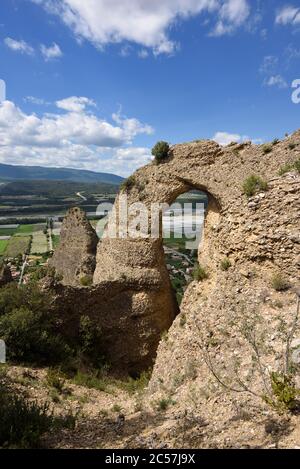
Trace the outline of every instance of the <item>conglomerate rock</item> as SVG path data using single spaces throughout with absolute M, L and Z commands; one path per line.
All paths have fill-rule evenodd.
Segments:
M 73 208 L 68 211 L 63 223 L 61 233 L 60 243 L 55 252 L 49 264 L 55 268 L 58 274 L 62 275 L 64 284 L 69 285 L 80 285 L 83 280 L 87 278 L 92 277 L 95 269 L 95 256 L 98 240 L 97 234 L 88 221 L 84 212 L 78 208 Z
M 291 288 L 299 285 L 300 250 L 299 237 L 299 209 L 300 175 L 292 165 L 299 157 L 300 131 L 277 143 L 267 149 L 261 145 L 233 144 L 223 147 L 212 141 L 200 141 L 172 146 L 168 159 L 159 164 L 152 163 L 136 171 L 115 202 L 116 211 L 122 202 L 121 196 L 126 195 L 128 205 L 142 202 L 150 209 L 153 203 L 172 203 L 179 195 L 192 189 L 204 190 L 208 195 L 209 203 L 205 224 L 204 237 L 198 259 L 208 272 L 208 279 L 202 282 L 193 282 L 186 291 L 178 318 L 173 323 L 178 311 L 165 264 L 161 240 L 152 238 L 149 234 L 142 238 L 117 236 L 113 238 L 106 235 L 116 221 L 109 222 L 103 239 L 98 245 L 93 288 L 81 297 L 83 289 L 62 292 L 71 314 L 72 308 L 98 317 L 101 324 L 105 315 L 105 330 L 109 329 L 107 351 L 112 363 L 125 371 L 141 370 L 152 363 L 160 343 L 150 387 L 150 393 L 162 393 L 161 387 L 176 395 L 177 390 L 174 382 L 182 382 L 179 391 L 186 393 L 193 378 L 210 386 L 212 377 L 199 351 L 198 330 L 209 328 L 208 335 L 225 328 L 230 337 L 232 319 L 240 317 L 240 311 L 244 308 L 249 310 L 249 304 L 262 310 L 271 321 L 280 313 L 275 305 L 281 306 L 286 317 L 294 308 L 295 298 Z M 244 194 L 243 183 L 250 175 L 257 175 L 268 183 L 268 190 L 259 191 L 250 199 Z M 219 364 L 226 359 L 231 360 L 229 352 L 221 349 L 232 342 L 216 338 L 216 359 Z M 275 275 L 284 277 L 291 287 L 287 292 L 273 292 L 272 279 Z M 161 334 L 172 325 L 167 339 L 160 342 Z M 279 168 L 289 165 L 291 170 L 279 176 Z M 227 271 L 221 267 L 224 258 L 231 263 Z M 64 248 L 60 247 L 58 256 L 63 266 Z M 249 350 L 240 345 L 244 358 L 249 357 Z M 78 262 L 76 256 L 72 256 L 73 264 Z M 196 367 L 196 373 L 185 371 Z M 68 293 L 73 300 L 68 302 Z M 104 284 L 106 293 L 102 294 Z M 86 302 L 85 295 L 91 299 Z

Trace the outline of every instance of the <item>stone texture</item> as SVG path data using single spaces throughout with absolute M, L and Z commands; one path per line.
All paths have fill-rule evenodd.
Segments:
M 73 208 L 68 211 L 62 226 L 60 243 L 55 252 L 52 259 L 50 260 L 49 265 L 54 267 L 59 274 L 63 276 L 63 283 L 67 285 L 79 285 L 82 278 L 87 276 L 92 277 L 95 269 L 95 256 L 98 240 L 97 234 L 88 221 L 84 212 L 78 208 Z
M 272 152 L 264 154 L 262 146 L 247 144 L 222 147 L 212 141 L 200 141 L 172 146 L 168 160 L 158 165 L 152 163 L 136 171 L 132 187 L 121 192 L 127 192 L 129 204 L 141 201 L 149 207 L 153 202 L 170 204 L 181 194 L 192 189 L 206 190 L 209 198 L 208 212 L 205 224 L 205 236 L 199 257 L 200 263 L 204 265 L 209 273 L 208 280 L 200 284 L 193 282 L 185 293 L 181 313 L 187 317 L 188 330 L 178 328 L 179 319 L 174 322 L 169 333 L 170 341 L 160 343 L 150 390 L 155 393 L 161 378 L 169 386 L 175 374 L 181 374 L 190 361 L 201 362 L 196 340 L 195 316 L 201 325 L 202 318 L 209 318 L 214 328 L 224 320 L 223 312 L 234 315 L 237 308 L 244 302 L 253 302 L 253 297 L 262 298 L 266 289 L 270 296 L 270 284 L 272 275 L 278 271 L 287 277 L 293 287 L 299 285 L 300 252 L 299 235 L 299 203 L 300 181 L 299 173 L 293 171 L 278 177 L 278 171 L 281 166 L 292 163 L 299 157 L 297 149 L 300 144 L 300 131 L 273 146 Z M 149 236 L 144 239 L 114 239 L 104 238 L 98 245 L 97 257 L 93 288 L 81 298 L 83 289 L 63 293 L 70 315 L 75 302 L 76 308 L 98 317 L 101 324 L 105 320 L 108 332 L 107 350 L 113 363 L 124 370 L 138 370 L 149 365 L 155 357 L 157 345 L 164 330 L 169 328 L 178 312 L 164 259 L 161 240 L 153 240 Z M 243 181 L 252 174 L 259 175 L 268 182 L 269 189 L 249 199 L 243 194 Z M 220 261 L 228 256 L 233 266 L 225 273 L 220 268 Z M 199 370 L 200 379 L 209 379 L 202 362 Z M 283 293 L 282 298 L 287 305 L 292 302 L 291 293 Z M 63 257 L 65 251 L 61 248 L 59 257 Z M 291 142 L 296 145 L 295 150 L 290 149 Z M 115 204 L 117 210 L 120 202 L 119 197 Z M 105 285 L 105 296 L 100 293 Z

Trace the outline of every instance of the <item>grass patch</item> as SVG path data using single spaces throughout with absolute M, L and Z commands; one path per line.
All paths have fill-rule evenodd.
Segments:
M 294 166 L 297 172 L 298 171 L 300 174 L 300 159 L 298 159 L 294 164 Z
M 111 384 L 110 380 L 108 379 L 109 378 L 99 377 L 97 371 L 93 372 L 95 373 L 86 373 L 79 371 L 77 371 L 76 375 L 73 377 L 72 382 L 77 385 L 86 387 L 90 389 L 95 389 L 99 391 L 106 392 L 110 393 L 109 389 L 109 385 Z
M 150 371 L 142 373 L 138 378 L 134 379 L 130 377 L 126 380 L 117 379 L 110 376 L 103 370 L 95 370 L 90 372 L 86 371 L 85 372 L 77 371 L 76 375 L 72 378 L 72 382 L 77 385 L 83 386 L 92 389 L 94 389 L 111 394 L 113 393 L 115 388 L 121 389 L 131 395 L 142 391 L 148 384 L 151 375 Z
M 268 185 L 266 181 L 264 180 L 259 176 L 256 175 L 252 175 L 245 179 L 243 186 L 243 190 L 246 196 L 250 197 L 254 195 L 258 192 L 265 191 L 268 189 Z
M 295 170 L 299 172 L 300 174 L 300 159 L 298 159 L 298 160 L 291 164 L 287 164 L 281 167 L 278 173 L 279 176 L 281 176 L 287 173 L 288 172 Z
M 221 261 L 220 266 L 221 270 L 223 271 L 227 271 L 232 265 L 230 259 L 227 257 L 226 257 Z
M 169 407 L 170 405 L 174 405 L 174 401 L 170 398 L 163 398 L 158 401 L 157 402 L 157 409 L 160 411 L 166 411 Z
M 293 165 L 291 164 L 287 164 L 283 166 L 279 169 L 278 175 L 281 176 L 293 170 Z
M 280 273 L 277 273 L 272 276 L 271 283 L 273 289 L 279 292 L 288 290 L 290 287 L 290 285 L 287 279 Z
M 198 281 L 202 281 L 206 279 L 208 279 L 209 276 L 207 271 L 204 267 L 199 264 L 196 264 L 195 268 L 194 266 L 193 276 L 194 280 Z
M 93 276 L 91 275 L 86 275 L 80 278 L 80 284 L 85 287 L 91 286 L 93 283 Z

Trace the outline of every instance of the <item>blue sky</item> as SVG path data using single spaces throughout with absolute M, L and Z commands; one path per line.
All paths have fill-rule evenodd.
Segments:
M 112 172 L 126 176 L 149 160 L 151 147 L 160 139 L 174 143 L 204 138 L 214 138 L 222 144 L 250 138 L 257 143 L 281 137 L 299 128 L 300 105 L 292 102 L 292 82 L 300 77 L 300 1 L 263 0 L 84 0 L 0 0 L 0 78 L 5 80 L 7 88 L 6 101 L 0 105 L 0 162 L 49 166 L 64 166 Z

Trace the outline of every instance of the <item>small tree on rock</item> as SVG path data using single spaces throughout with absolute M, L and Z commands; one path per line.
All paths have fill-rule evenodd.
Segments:
M 155 158 L 155 160 L 158 164 L 159 163 L 168 157 L 169 151 L 170 148 L 168 143 L 164 141 L 160 141 L 156 143 L 152 150 L 152 154 Z

